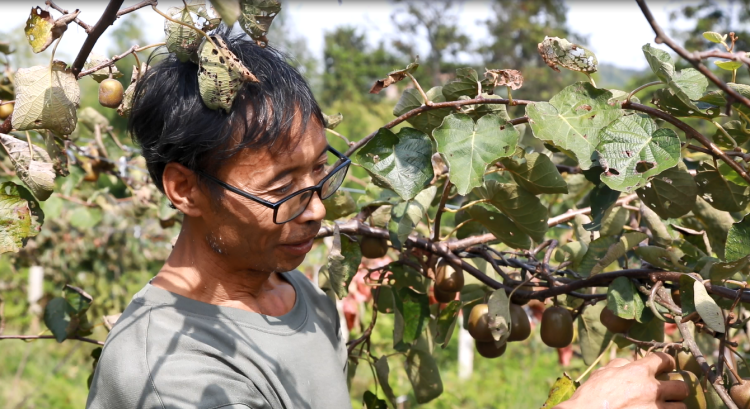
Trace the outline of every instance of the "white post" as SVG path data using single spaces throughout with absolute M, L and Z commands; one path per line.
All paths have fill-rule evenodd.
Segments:
M 42 309 L 38 302 L 43 295 L 44 270 L 42 266 L 35 265 L 30 267 L 29 271 L 27 295 L 27 299 L 30 305 L 30 312 L 32 316 L 31 329 L 32 332 L 39 332 L 39 321 L 38 316 L 42 313 Z
M 463 318 L 460 314 L 456 325 L 459 331 L 458 338 L 458 376 L 460 380 L 465 380 L 471 377 L 473 370 L 474 348 L 474 341 L 468 331 L 463 328 Z

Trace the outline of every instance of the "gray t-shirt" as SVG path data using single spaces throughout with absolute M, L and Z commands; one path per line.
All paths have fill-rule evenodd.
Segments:
M 296 290 L 296 301 L 291 311 L 280 317 L 267 316 L 238 309 L 207 304 L 178 295 L 148 284 L 136 294 L 108 336 L 93 378 L 87 404 L 90 409 L 109 408 L 203 408 L 208 409 L 351 408 L 346 382 L 347 349 L 341 337 L 338 315 L 334 303 L 299 271 L 282 273 Z

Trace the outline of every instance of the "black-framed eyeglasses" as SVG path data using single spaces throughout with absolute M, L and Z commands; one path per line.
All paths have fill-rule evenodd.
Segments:
M 297 191 L 274 203 L 250 194 L 215 177 L 202 171 L 196 171 L 198 173 L 229 191 L 256 202 L 274 210 L 274 223 L 278 224 L 282 224 L 290 221 L 302 214 L 309 204 L 313 194 L 317 192 L 321 200 L 325 200 L 333 195 L 343 183 L 351 161 L 348 157 L 329 146 L 327 151 L 332 153 L 338 157 L 338 161 L 331 167 L 332 169 L 317 185 L 308 187 Z

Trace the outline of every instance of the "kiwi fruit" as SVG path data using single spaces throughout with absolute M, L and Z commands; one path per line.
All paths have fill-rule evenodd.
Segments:
M 568 346 L 572 341 L 574 332 L 573 329 L 573 322 L 572 317 L 568 310 L 560 306 L 552 306 L 544 311 L 542 318 L 540 332 L 542 340 L 546 345 L 555 348 L 562 348 Z
M 363 257 L 373 259 L 382 257 L 386 255 L 388 248 L 387 240 L 383 239 L 374 237 L 361 237 L 360 244 L 360 249 Z
M 677 365 L 678 370 L 687 371 L 691 372 L 698 376 L 702 376 L 703 372 L 700 365 L 697 360 L 692 354 L 687 351 L 679 350 L 675 356 L 675 360 Z
M 493 340 L 488 342 L 480 341 L 475 341 L 475 347 L 478 353 L 483 357 L 492 359 L 499 357 L 503 355 L 507 347 L 507 343 L 505 342 L 500 343 Z
M 441 303 L 447 303 L 452 301 L 455 300 L 457 292 L 444 292 L 440 290 L 436 285 L 433 289 L 434 291 L 434 296 L 437 301 Z
M 436 280 L 435 284 L 436 288 L 445 293 L 461 291 L 464 285 L 464 276 L 461 268 L 455 269 L 442 259 L 437 266 Z
M 473 307 L 469 315 L 468 326 L 467 328 L 470 334 L 476 341 L 489 342 L 495 342 L 489 327 L 488 306 L 487 304 L 478 304 Z
M 522 341 L 528 338 L 531 332 L 530 323 L 528 316 L 525 311 L 521 306 L 512 303 L 509 305 L 510 309 L 511 323 L 510 334 L 508 340 L 509 342 L 514 341 Z
M 626 333 L 632 326 L 636 321 L 632 319 L 625 319 L 618 316 L 608 308 L 604 307 L 600 314 L 600 321 L 610 332 L 615 333 Z
M 10 103 L 8 104 L 0 105 L 0 120 L 4 120 L 9 117 L 12 113 L 14 109 L 14 103 Z
M 736 405 L 741 409 L 750 409 L 750 379 L 746 378 L 742 378 L 744 383 L 740 384 L 739 383 L 732 386 L 729 391 L 730 396 Z
M 124 94 L 124 90 L 122 84 L 114 79 L 110 78 L 102 81 L 99 86 L 99 101 L 102 106 L 110 108 L 118 108 L 122 102 Z
M 687 398 L 681 402 L 689 409 L 706 409 L 707 403 L 703 389 L 697 377 L 694 373 L 687 371 L 674 371 L 660 374 L 656 376 L 656 379 L 662 381 L 667 381 L 678 380 L 687 383 L 689 390 L 689 394 Z

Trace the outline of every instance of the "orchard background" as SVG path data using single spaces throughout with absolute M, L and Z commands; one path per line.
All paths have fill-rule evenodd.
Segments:
M 391 32 L 379 33 L 381 41 L 374 47 L 365 28 L 345 25 L 326 30 L 322 61 L 312 54 L 283 11 L 294 3 L 257 0 L 200 2 L 112 1 L 99 16 L 87 13 L 88 2 L 29 3 L 30 12 L 0 36 L 0 118 L 0 183 L 0 382 L 0 402 L 5 407 L 82 407 L 87 395 L 87 382 L 107 333 L 132 296 L 162 265 L 180 228 L 180 217 L 149 181 L 144 162 L 125 130 L 131 86 L 153 50 L 160 46 L 227 76 L 226 67 L 206 57 L 221 42 L 206 39 L 222 18 L 260 43 L 282 49 L 308 78 L 328 120 L 329 142 L 355 162 L 343 190 L 326 204 L 329 213 L 318 243 L 300 268 L 336 300 L 348 330 L 353 407 L 550 407 L 568 397 L 593 369 L 617 356 L 636 359 L 654 348 L 681 355 L 688 369 L 706 381 L 694 388 L 706 407 L 736 407 L 728 395 L 743 388 L 750 375 L 746 275 L 750 270 L 750 178 L 747 174 L 750 113 L 748 62 L 747 1 L 672 4 L 670 20 L 658 21 L 643 1 L 628 3 L 647 22 L 651 44 L 632 43 L 650 68 L 632 71 L 598 63 L 586 37 L 568 24 L 565 1 L 490 1 L 488 15 L 476 16 L 488 34 L 478 39 L 464 24 L 464 2 L 391 2 Z M 119 80 L 126 94 L 100 105 L 100 82 L 115 86 Z M 70 55 L 55 51 L 71 31 L 87 33 Z M 204 81 L 201 92 L 226 95 L 230 90 Z M 161 15 L 165 25 L 143 25 L 146 13 Z M 554 311 L 562 324 L 543 323 Z

